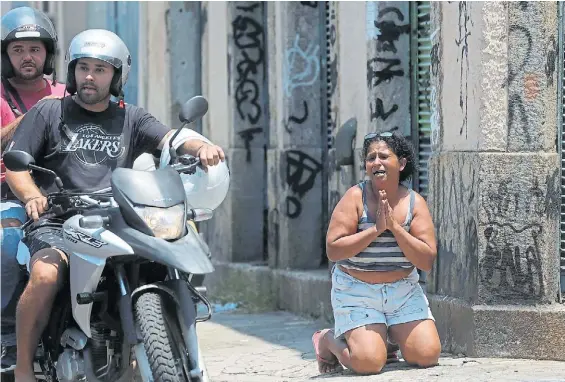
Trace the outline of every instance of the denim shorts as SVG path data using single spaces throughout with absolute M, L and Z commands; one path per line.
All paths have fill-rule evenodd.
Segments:
M 10 315 L 5 311 L 12 302 L 13 304 L 13 299 L 20 297 L 14 295 L 22 278 L 20 271 L 20 267 L 17 260 L 18 252 L 27 253 L 27 247 L 21 243 L 23 232 L 19 227 L 7 227 L 0 229 L 1 257 L 1 304 L 3 320 L 5 315 Z M 27 220 L 26 212 L 23 204 L 16 200 L 2 200 L 0 203 L 0 219 L 16 219 L 23 223 Z
M 434 319 L 429 307 L 428 301 L 419 283 L 419 276 L 416 268 L 405 278 L 393 283 L 370 284 L 359 280 L 341 270 L 339 266 L 334 266 L 332 277 L 331 301 L 334 313 L 335 327 L 335 338 L 339 338 L 352 329 L 372 324 L 384 324 L 390 326 L 419 320 Z

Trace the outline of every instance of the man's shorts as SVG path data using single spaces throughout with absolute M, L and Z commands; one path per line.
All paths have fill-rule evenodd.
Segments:
M 434 319 L 429 307 L 428 301 L 419 283 L 419 277 L 416 268 L 405 278 L 393 283 L 370 284 L 359 280 L 341 270 L 339 266 L 334 266 L 332 277 L 331 301 L 333 309 L 335 322 L 335 338 L 339 338 L 349 331 L 369 324 L 384 324 L 390 326 L 419 320 Z
M 30 230 L 22 240 L 22 241 L 29 249 L 28 257 L 21 256 L 18 252 L 18 262 L 27 267 L 28 273 L 30 270 L 30 260 L 33 255 L 40 250 L 47 248 L 55 248 L 60 250 L 67 254 L 69 253 L 65 246 L 65 243 L 63 237 L 63 228 L 57 224 L 50 224 L 47 226 L 43 225 L 35 229 Z M 43 224 L 45 224 L 44 220 Z

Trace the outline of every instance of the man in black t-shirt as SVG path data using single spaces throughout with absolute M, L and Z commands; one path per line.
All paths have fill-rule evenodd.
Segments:
M 162 148 L 171 131 L 143 109 L 130 105 L 124 105 L 122 87 L 126 82 L 131 62 L 129 51 L 121 39 L 111 32 L 102 30 L 87 30 L 77 35 L 71 42 L 67 55 L 67 92 L 72 95 L 61 100 L 45 100 L 33 107 L 22 120 L 10 146 L 10 150 L 22 150 L 31 154 L 38 165 L 55 171 L 61 178 L 66 189 L 86 192 L 99 190 L 110 186 L 111 171 L 119 167 L 132 167 L 134 161 L 142 152 L 153 152 Z M 39 338 L 47 323 L 56 293 L 66 277 L 68 262 L 61 229 L 51 226 L 43 226 L 28 233 L 24 241 L 28 246 L 32 256 L 29 263 L 30 279 L 18 305 L 17 314 L 17 365 L 15 371 L 16 380 L 23 382 L 34 381 L 33 359 Z M 43 194 L 57 190 L 52 177 L 39 172 L 34 173 L 35 181 L 28 172 L 17 172 L 7 171 L 7 181 L 15 195 L 25 204 L 27 214 L 35 220 L 47 209 L 47 199 Z M 188 153 L 199 157 L 204 166 L 217 164 L 225 159 L 221 148 L 196 139 L 185 142 L 178 150 L 180 154 Z M 111 95 L 121 98 L 119 103 L 110 102 Z

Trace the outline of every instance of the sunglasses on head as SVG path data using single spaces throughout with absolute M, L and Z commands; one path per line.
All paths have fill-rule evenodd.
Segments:
M 364 141 L 372 139 L 376 137 L 392 137 L 394 133 L 390 132 L 379 132 L 381 133 L 376 132 L 372 132 L 364 136 Z

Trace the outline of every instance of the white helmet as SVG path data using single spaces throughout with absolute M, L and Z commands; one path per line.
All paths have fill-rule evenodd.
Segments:
M 77 60 L 81 58 L 94 58 L 102 60 L 112 65 L 116 69 L 110 88 L 110 93 L 116 97 L 120 96 L 121 90 L 127 81 L 132 62 L 131 56 L 127 47 L 123 41 L 114 33 L 108 30 L 96 29 L 91 29 L 78 33 L 72 40 L 70 44 L 66 55 L 67 71 L 67 90 L 69 94 L 73 94 L 77 91 L 74 70 Z
M 191 175 L 185 174 L 180 174 L 185 190 L 188 202 L 192 208 L 215 209 L 222 203 L 226 196 L 229 188 L 230 178 L 229 169 L 225 161 L 213 166 L 208 166 L 207 173 L 198 166 L 195 173 Z M 198 133 L 190 129 L 182 128 L 174 141 L 173 146 L 176 149 L 185 142 L 191 139 L 197 139 L 205 142 L 211 144 L 210 140 Z M 169 150 L 163 148 L 159 159 L 155 158 L 158 163 L 158 168 L 163 168 L 167 167 L 170 161 L 170 155 Z M 169 147 L 172 136 L 167 138 L 164 147 Z M 145 165 L 138 163 L 138 168 L 147 167 L 147 160 Z
M 213 166 L 208 166 L 207 172 L 198 167 L 195 173 L 191 175 L 185 174 L 180 175 L 182 180 L 189 205 L 193 208 L 202 208 L 214 210 L 222 203 L 226 196 L 229 188 L 230 178 L 229 170 L 225 161 Z

